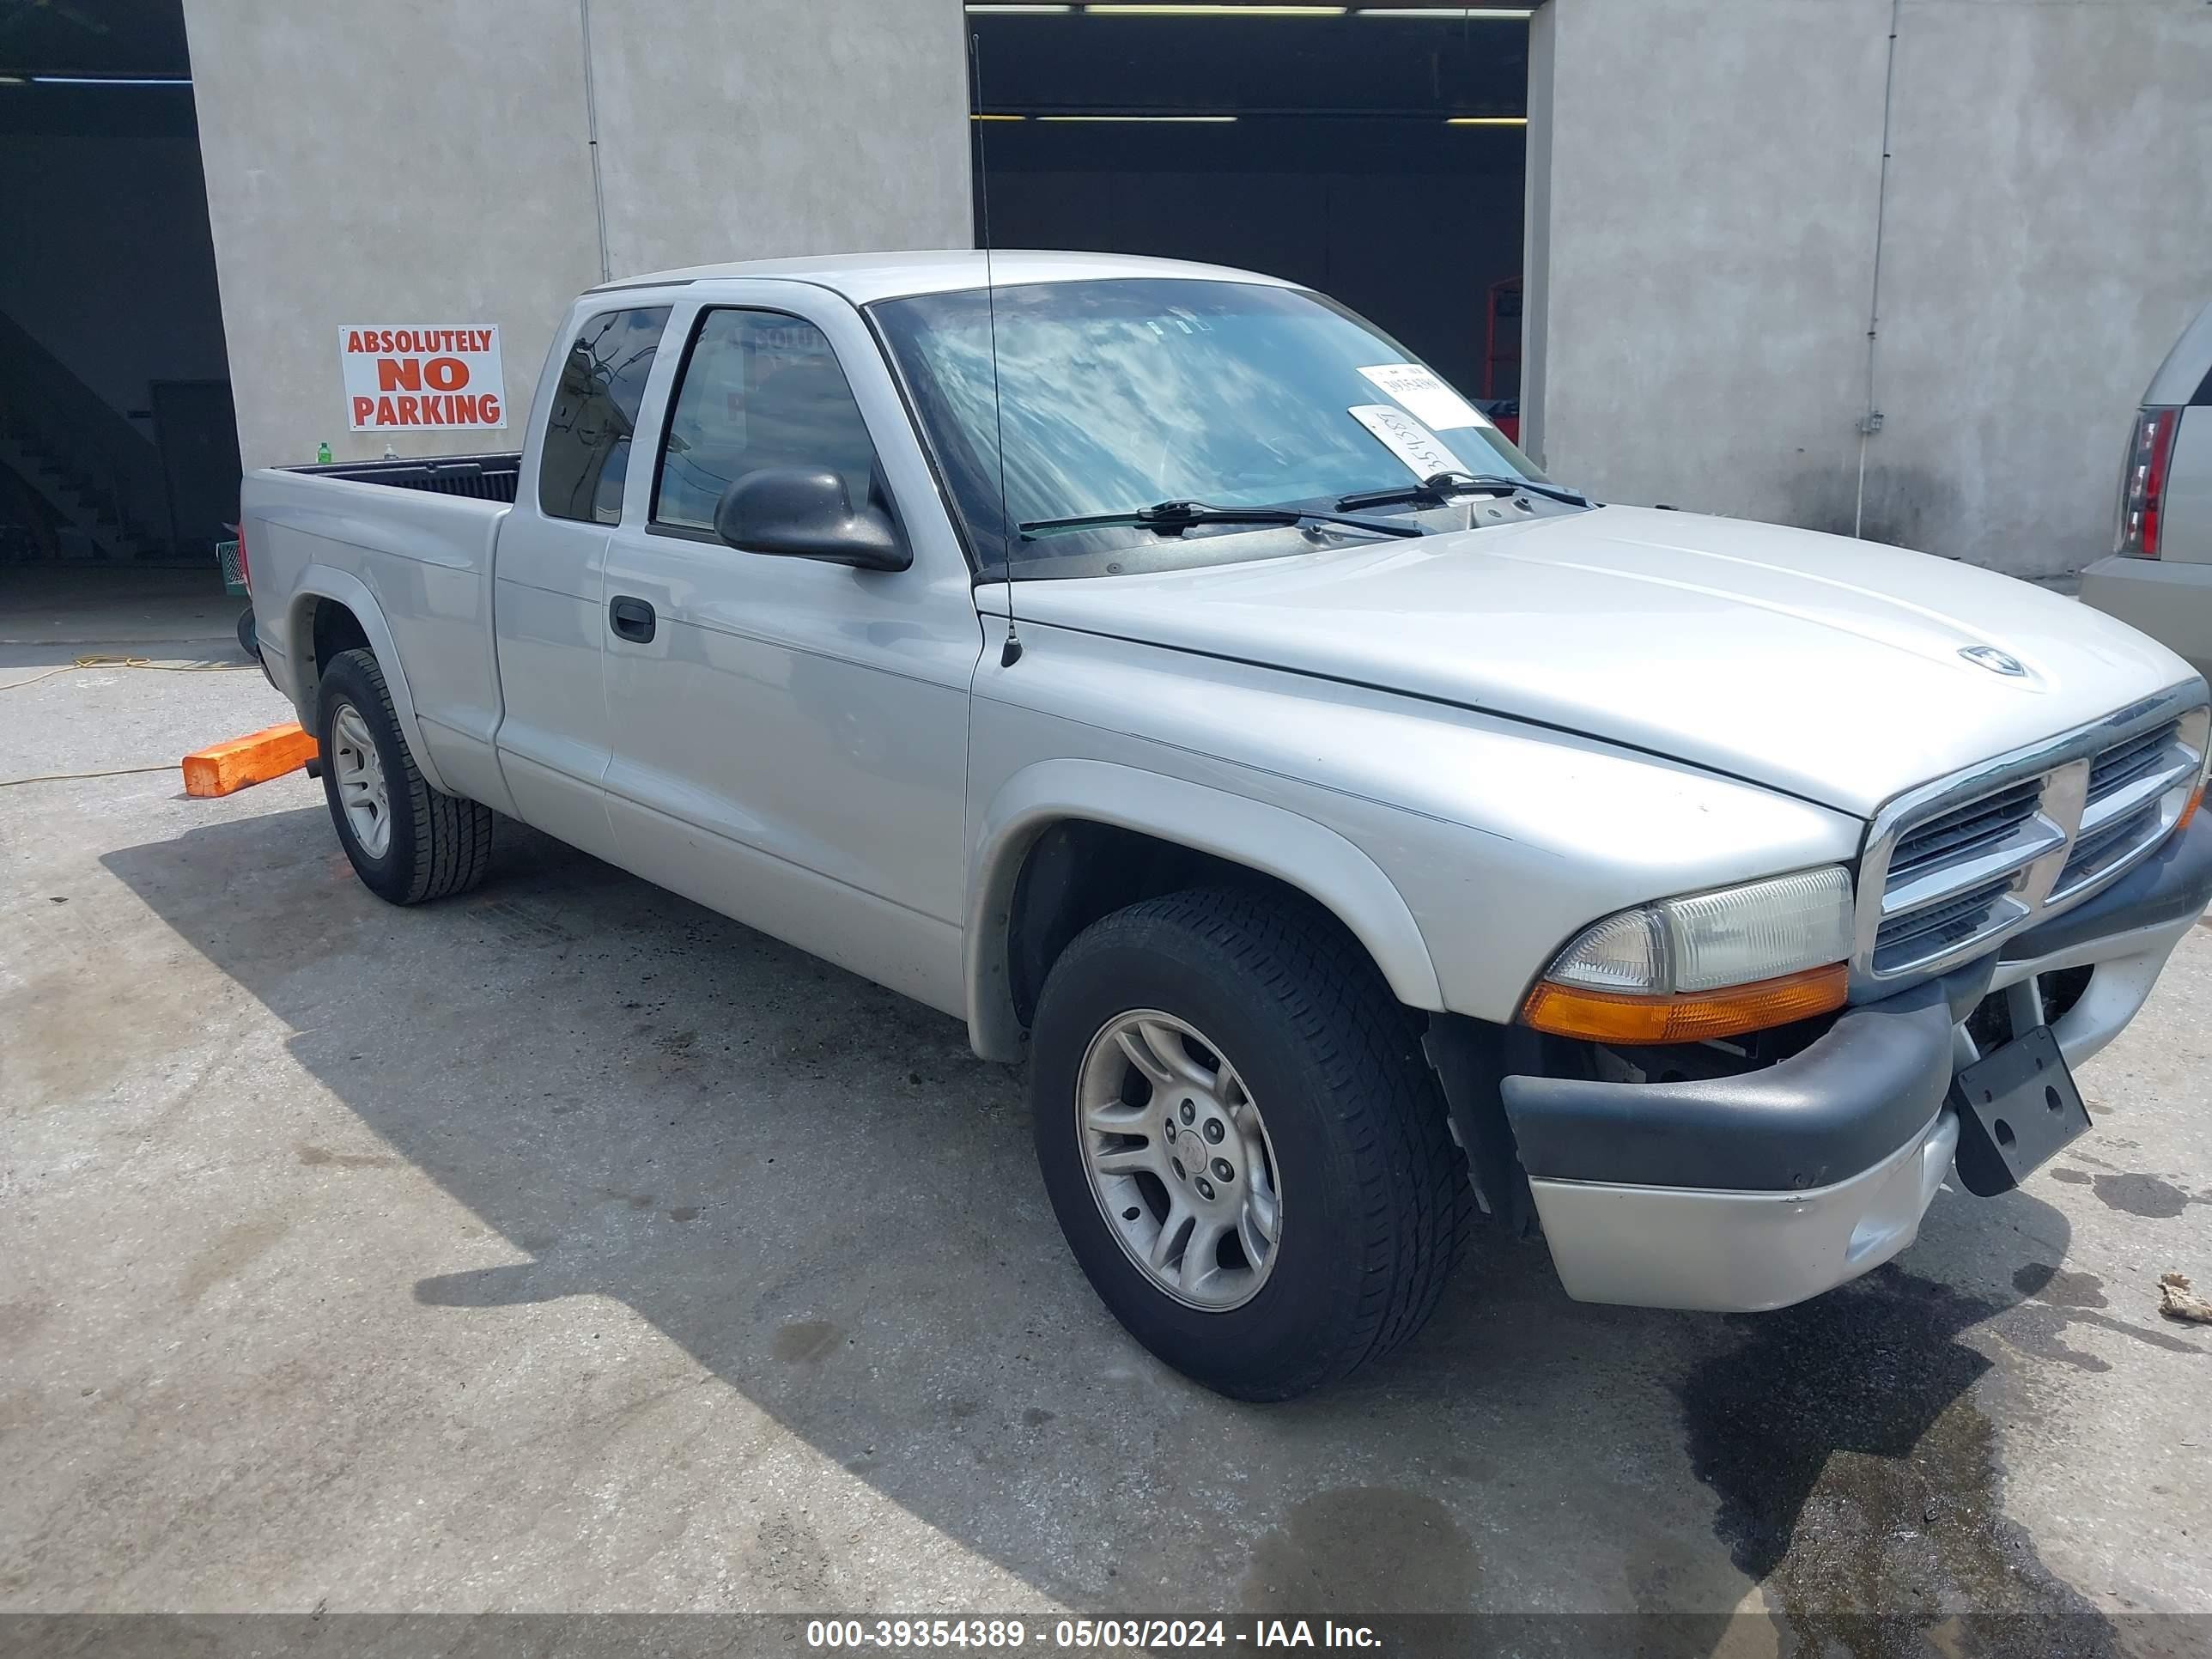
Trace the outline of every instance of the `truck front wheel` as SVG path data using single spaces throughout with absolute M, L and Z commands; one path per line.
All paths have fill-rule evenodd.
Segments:
M 327 665 L 319 683 L 317 732 L 326 800 L 341 843 L 361 880 L 378 896 L 395 904 L 413 904 L 465 891 L 480 883 L 489 866 L 494 814 L 483 805 L 435 790 L 424 780 L 400 730 L 380 666 L 370 650 L 356 648 L 338 653 Z
M 1431 1314 L 1473 1218 L 1468 1175 L 1410 1024 L 1365 953 L 1328 919 L 1261 894 L 1200 890 L 1145 902 L 1100 920 L 1072 942 L 1048 974 L 1031 1030 L 1034 1127 L 1044 1182 L 1069 1245 L 1102 1300 L 1140 1343 L 1194 1380 L 1238 1399 L 1285 1400 L 1335 1379 L 1412 1337 Z

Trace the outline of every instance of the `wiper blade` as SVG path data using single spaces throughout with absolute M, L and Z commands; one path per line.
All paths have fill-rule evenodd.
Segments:
M 1179 535 L 1191 526 L 1211 524 L 1292 525 L 1310 521 L 1340 524 L 1391 537 L 1418 537 L 1427 533 L 1418 526 L 1348 516 L 1341 513 L 1283 507 L 1224 507 L 1184 501 L 1169 501 L 1131 512 L 1024 522 L 1018 526 L 1023 536 L 1088 528 L 1132 526 L 1150 529 L 1160 533 Z
M 1339 511 L 1408 503 L 1441 504 L 1459 495 L 1480 494 L 1507 495 L 1527 492 L 1574 506 L 1587 507 L 1594 505 L 1586 496 L 1571 489 L 1504 475 L 1476 475 L 1455 471 L 1434 474 L 1414 485 L 1356 493 L 1341 497 L 1335 504 Z

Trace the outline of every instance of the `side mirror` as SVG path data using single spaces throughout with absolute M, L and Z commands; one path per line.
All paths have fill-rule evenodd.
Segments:
M 887 513 L 872 503 L 854 508 L 842 476 L 828 468 L 774 468 L 745 474 L 729 486 L 718 502 L 714 526 L 719 538 L 740 550 L 806 558 L 877 570 L 905 570 L 913 557 Z

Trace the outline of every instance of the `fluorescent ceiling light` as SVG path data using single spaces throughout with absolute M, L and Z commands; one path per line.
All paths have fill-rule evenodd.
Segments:
M 1526 127 L 1528 118 L 1525 116 L 1484 116 L 1480 117 L 1454 117 L 1446 118 L 1445 125 L 1457 126 L 1501 127 Z
M 1362 7 L 1355 9 L 1355 16 L 1440 21 L 1527 21 L 1533 15 L 1533 9 L 1480 6 L 1463 7 Z
M 1156 16 L 1199 16 L 1329 17 L 1344 15 L 1349 9 L 1346 5 L 1196 3 L 1121 3 L 1118 0 L 1113 3 L 1090 3 L 1084 6 L 1086 14 Z
M 1064 15 L 1073 11 L 1074 6 L 1069 3 L 969 3 L 963 7 L 967 14 Z
M 0 85 L 21 85 L 26 84 L 25 77 L 15 75 L 0 75 Z
M 1230 114 L 1166 115 L 1149 114 L 1127 115 L 1108 114 L 1042 114 L 1033 118 L 1041 122 L 1071 123 L 1139 123 L 1224 124 L 1236 122 L 1238 117 Z
M 190 87 L 193 82 L 187 77 L 76 76 L 45 75 L 34 75 L 29 78 L 34 84 L 96 87 Z
M 970 121 L 980 122 L 1021 122 L 1030 118 L 1023 114 L 1003 112 L 971 112 Z

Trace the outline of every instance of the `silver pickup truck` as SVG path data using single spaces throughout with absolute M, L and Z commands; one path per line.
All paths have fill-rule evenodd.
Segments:
M 2206 684 L 2180 659 L 2114 619 L 1978 568 L 1772 526 L 1596 503 L 1547 480 L 1440 375 L 1326 297 L 1249 272 L 1098 255 L 943 252 L 698 267 L 586 292 L 557 336 L 519 455 L 258 471 L 244 481 L 245 532 L 264 664 L 318 738 L 336 833 L 364 883 L 403 905 L 460 892 L 483 878 L 505 814 L 964 1021 L 979 1055 L 1030 1065 L 1038 1162 L 1068 1244 L 1108 1307 L 1167 1363 L 1231 1395 L 1279 1400 L 1337 1378 L 1418 1331 L 1475 1225 L 1541 1234 L 1572 1297 L 1697 1310 L 1771 1310 L 1851 1279 L 1905 1249 L 1942 1183 L 2002 1193 L 2089 1123 L 2069 1072 L 2124 1026 L 2212 890 Z

